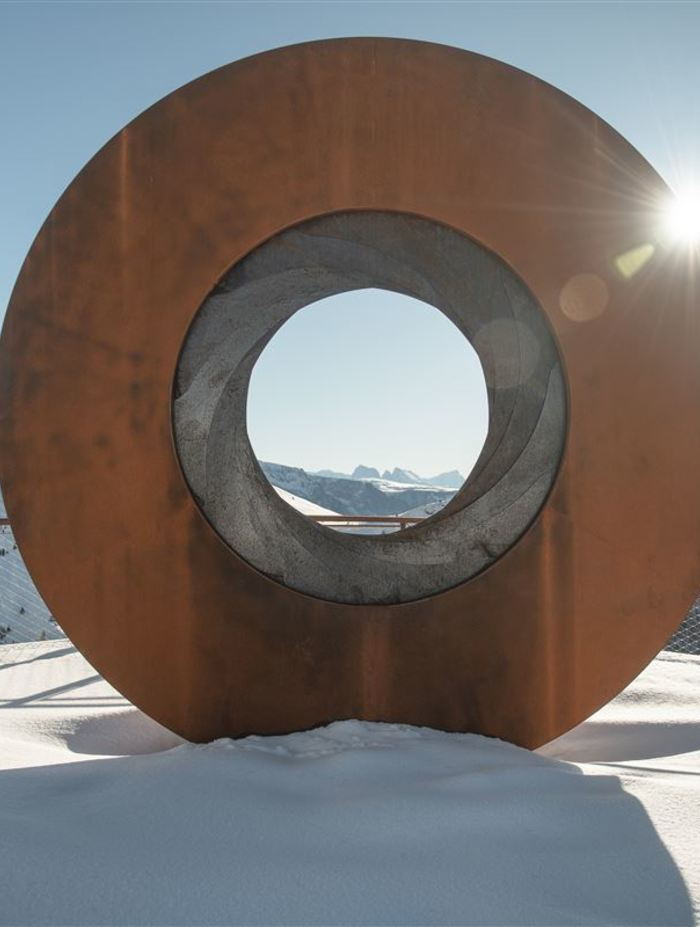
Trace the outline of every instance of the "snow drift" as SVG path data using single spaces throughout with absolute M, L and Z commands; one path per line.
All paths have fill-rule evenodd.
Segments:
M 535 753 L 487 738 L 397 725 L 343 721 L 318 730 L 283 736 L 189 745 L 144 716 L 105 683 L 67 641 L 0 647 L 0 923 L 14 924 L 691 924 L 700 911 L 700 712 L 697 700 L 700 658 L 661 655 L 627 691 L 587 723 Z

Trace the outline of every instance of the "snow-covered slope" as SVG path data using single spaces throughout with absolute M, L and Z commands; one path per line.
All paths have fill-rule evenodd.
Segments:
M 277 486 L 273 486 L 277 494 L 288 504 L 299 512 L 308 516 L 319 515 L 336 515 L 337 513 L 329 509 L 324 508 L 308 500 L 295 495 Z
M 0 647 L 0 924 L 529 924 L 692 924 L 700 914 L 700 658 L 661 655 L 623 695 L 584 725 L 535 754 L 492 739 L 400 725 L 346 721 L 299 734 L 191 746 L 144 716 L 108 686 L 67 642 Z
M 448 499 L 427 503 L 413 508 L 400 514 L 406 517 L 424 518 L 428 518 L 436 514 L 443 509 L 449 500 Z

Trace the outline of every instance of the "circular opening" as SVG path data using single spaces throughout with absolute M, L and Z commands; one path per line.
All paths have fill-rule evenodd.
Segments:
M 565 376 L 547 320 L 524 282 L 497 256 L 463 234 L 429 219 L 388 212 L 331 213 L 276 234 L 233 266 L 206 298 L 187 333 L 176 371 L 173 412 L 174 442 L 187 483 L 203 514 L 233 551 L 270 579 L 311 596 L 356 605 L 407 602 L 433 595 L 471 579 L 504 554 L 530 527 L 544 503 L 558 471 L 566 429 Z M 301 310 L 326 298 L 371 289 L 403 294 L 439 310 L 476 349 L 489 396 L 487 437 L 469 478 L 440 511 L 416 526 L 368 539 L 346 532 L 333 531 L 301 514 L 279 497 L 264 474 L 248 435 L 248 394 L 255 363 L 279 330 Z M 456 431 L 473 433 L 473 421 L 453 417 Z M 353 360 L 345 344 L 338 344 L 338 357 Z M 420 367 L 411 359 L 405 363 L 417 380 Z M 289 383 L 279 382 L 276 395 L 289 389 Z M 425 343 L 421 363 L 433 348 Z
M 282 500 L 318 524 L 340 531 L 373 537 L 421 525 L 442 510 L 463 485 L 483 449 L 488 429 L 488 400 L 483 368 L 471 343 L 442 312 L 420 300 L 396 292 L 367 288 L 326 297 L 298 311 L 271 338 L 252 370 L 248 394 L 247 425 L 251 445 L 262 470 Z

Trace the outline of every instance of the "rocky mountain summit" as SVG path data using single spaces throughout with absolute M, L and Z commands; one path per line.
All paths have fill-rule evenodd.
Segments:
M 459 489 L 465 481 L 465 478 L 457 469 L 441 473 L 431 477 L 423 477 L 408 469 L 396 467 L 392 470 L 385 470 L 381 475 L 378 469 L 359 464 L 351 474 L 325 469 L 316 471 L 311 475 L 343 479 L 361 480 L 384 481 L 422 487 L 433 486 L 443 489 Z
M 372 467 L 367 467 L 363 465 L 358 465 L 354 470 L 352 474 L 352 479 L 379 479 L 380 475 L 377 469 Z

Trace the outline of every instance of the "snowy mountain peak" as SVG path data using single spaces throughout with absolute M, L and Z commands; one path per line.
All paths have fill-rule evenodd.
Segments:
M 386 470 L 382 476 L 383 479 L 401 483 L 416 484 L 421 484 L 428 481 L 424 480 L 414 472 L 406 469 L 395 467 L 393 471 Z
M 427 483 L 444 488 L 459 489 L 465 481 L 465 477 L 457 470 L 452 470 L 447 472 L 441 473 L 426 480 Z

